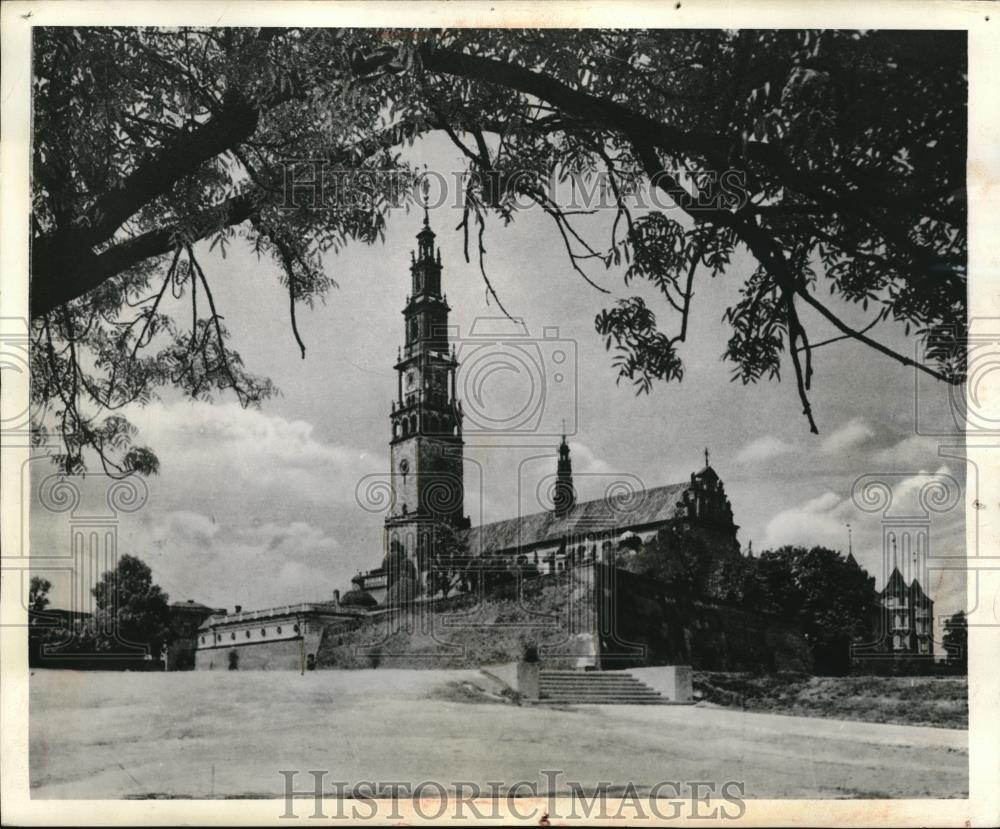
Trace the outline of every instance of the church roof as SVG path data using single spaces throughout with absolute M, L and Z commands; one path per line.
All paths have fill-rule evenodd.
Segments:
M 566 536 L 582 536 L 589 532 L 616 531 L 668 521 L 678 516 L 678 504 L 691 483 L 683 482 L 611 497 L 576 503 L 570 511 L 561 517 L 551 510 L 473 527 L 468 532 L 469 553 L 473 555 L 527 547 L 542 543 L 557 541 Z

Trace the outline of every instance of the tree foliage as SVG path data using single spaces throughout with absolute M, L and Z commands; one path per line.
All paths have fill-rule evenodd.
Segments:
M 966 46 L 963 32 L 594 30 L 173 29 L 60 27 L 35 29 L 31 309 L 34 424 L 39 445 L 54 430 L 62 447 L 55 459 L 68 473 L 84 470 L 91 449 L 110 474 L 155 473 L 157 456 L 140 445 L 123 409 L 146 403 L 168 385 L 197 400 L 233 392 L 243 405 L 257 405 L 275 392 L 272 382 L 249 373 L 231 344 L 212 290 L 211 267 L 194 248 L 202 240 L 221 256 L 238 240 L 278 265 L 287 295 L 291 332 L 305 356 L 295 310 L 323 300 L 334 285 L 331 255 L 348 243 L 380 241 L 391 206 L 410 197 L 399 185 L 416 175 L 399 148 L 433 131 L 448 136 L 469 166 L 462 197 L 466 258 L 477 258 L 488 296 L 499 303 L 484 266 L 486 220 L 511 222 L 525 209 L 549 218 L 576 274 L 593 285 L 594 268 L 624 268 L 626 287 L 646 282 L 662 300 L 655 309 L 637 294 L 618 298 L 594 320 L 620 378 L 648 392 L 656 381 L 679 381 L 697 279 L 725 276 L 737 251 L 748 251 L 758 264 L 723 317 L 731 332 L 723 354 L 741 383 L 780 378 L 789 363 L 810 429 L 817 430 L 809 400 L 816 349 L 841 339 L 853 339 L 907 366 L 915 361 L 883 344 L 871 330 L 894 322 L 924 341 L 929 360 L 916 368 L 952 384 L 963 380 L 966 303 Z M 606 239 L 589 240 L 559 194 L 599 182 L 609 202 Z M 316 204 L 316 186 L 287 172 L 303 158 L 340 173 L 332 204 Z M 870 322 L 858 329 L 843 320 L 847 305 L 860 305 Z M 819 318 L 837 333 L 822 342 L 809 333 Z
M 874 579 L 851 559 L 845 559 L 838 552 L 822 547 L 809 548 L 786 546 L 778 549 L 765 551 L 757 558 L 741 557 L 730 562 L 723 575 L 722 598 L 750 609 L 783 617 L 797 623 L 805 633 L 813 655 L 815 672 L 822 674 L 844 674 L 850 669 L 852 643 L 866 641 L 872 634 L 873 610 L 876 599 Z
M 30 580 L 28 603 L 28 620 L 29 662 L 32 666 L 40 664 L 44 646 L 47 644 L 54 645 L 66 639 L 65 632 L 45 617 L 44 613 L 50 602 L 48 596 L 53 584 L 47 579 L 34 575 Z
M 40 612 L 45 610 L 49 604 L 49 600 L 48 595 L 52 587 L 52 583 L 43 577 L 33 576 L 30 581 L 28 606 L 29 612 Z
M 120 557 L 114 570 L 104 572 L 91 591 L 95 599 L 96 647 L 98 651 L 121 651 L 137 646 L 142 647 L 154 657 L 158 656 L 163 646 L 172 639 L 167 595 L 153 582 L 151 568 L 137 557 L 126 554 Z
M 945 632 L 943 637 L 942 644 L 946 652 L 946 662 L 954 671 L 965 674 L 968 670 L 968 626 L 966 614 L 962 611 L 958 611 L 945 622 Z
M 688 527 L 667 526 L 657 532 L 656 536 L 640 546 L 633 554 L 620 555 L 620 564 L 625 569 L 676 586 L 683 597 L 703 597 L 709 594 L 714 560 L 705 541 Z
M 425 560 L 420 563 L 420 570 L 425 574 L 426 592 L 429 597 L 436 597 L 439 593 L 442 598 L 449 596 L 453 591 L 467 590 L 470 582 L 468 570 L 471 560 L 466 534 L 446 521 L 434 522 L 430 537 L 431 539 L 430 549 L 425 552 Z

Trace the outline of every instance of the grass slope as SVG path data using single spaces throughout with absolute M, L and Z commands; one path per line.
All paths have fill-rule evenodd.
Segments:
M 968 691 L 966 677 L 815 677 L 802 674 L 782 674 L 767 676 L 731 673 L 695 672 L 693 679 L 696 699 L 724 707 L 784 714 L 884 723 L 959 728 L 968 728 Z

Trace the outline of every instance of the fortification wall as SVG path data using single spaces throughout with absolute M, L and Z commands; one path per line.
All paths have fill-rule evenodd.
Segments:
M 780 618 L 731 606 L 693 599 L 660 582 L 619 569 L 598 565 L 596 581 L 602 615 L 601 638 L 601 666 L 606 669 L 650 665 L 687 664 L 698 670 L 727 671 L 786 671 L 809 672 L 812 666 L 810 653 L 804 635 L 796 625 Z
M 536 643 L 547 668 L 601 667 L 606 668 L 686 664 L 700 670 L 737 671 L 809 671 L 811 660 L 802 632 L 784 620 L 723 605 L 689 600 L 664 584 L 611 567 L 584 565 L 558 574 L 533 579 L 484 597 L 464 595 L 373 615 L 367 619 L 327 625 L 318 649 L 317 668 L 424 667 L 473 667 L 521 660 L 526 642 Z
M 288 670 L 301 671 L 307 655 L 316 653 L 321 637 L 320 633 L 313 634 L 307 633 L 303 642 L 300 636 L 278 640 L 236 644 L 227 647 L 201 648 L 195 653 L 195 670 L 229 670 L 235 657 L 234 670 Z
M 597 663 L 593 568 L 583 567 L 554 575 L 523 581 L 481 598 L 475 595 L 464 595 L 375 614 L 361 622 L 336 623 L 327 626 L 317 655 L 317 668 L 420 667 L 472 667 L 521 659 L 526 642 L 538 645 L 542 661 L 554 667 L 574 668 Z

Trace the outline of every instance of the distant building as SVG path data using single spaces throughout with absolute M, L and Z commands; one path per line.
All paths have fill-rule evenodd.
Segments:
M 881 614 L 882 650 L 896 656 L 933 656 L 933 611 L 934 603 L 926 594 L 915 577 L 908 585 L 899 570 L 895 566 L 884 588 L 879 595 L 879 603 Z
M 197 631 L 195 666 L 198 670 L 245 670 L 272 669 L 303 670 L 315 666 L 315 658 L 324 627 L 330 623 L 363 615 L 363 609 L 351 606 L 343 607 L 336 593 L 333 601 L 296 604 L 245 612 L 238 606 L 233 614 L 208 616 Z
M 195 654 L 197 647 L 198 630 L 204 621 L 211 616 L 226 616 L 226 608 L 212 608 L 189 599 L 184 602 L 174 602 L 169 605 L 169 620 L 174 639 L 166 651 L 166 670 L 192 670 L 195 666 Z

